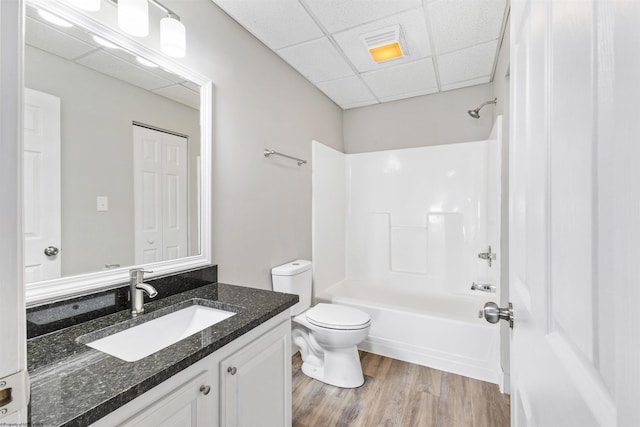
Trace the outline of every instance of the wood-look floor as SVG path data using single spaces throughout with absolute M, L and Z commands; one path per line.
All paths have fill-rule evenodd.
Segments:
M 454 427 L 475 426 L 499 427 L 510 425 L 509 397 L 500 393 L 497 385 L 361 351 L 360 356 L 366 383 L 358 389 L 339 389 L 312 379 L 303 374 L 300 368 L 302 362 L 298 352 L 293 359 L 293 427 L 299 427 L 368 427 L 373 426 L 404 427 L 423 426 Z

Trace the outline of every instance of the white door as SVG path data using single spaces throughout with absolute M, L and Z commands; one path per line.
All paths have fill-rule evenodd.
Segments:
M 633 205 L 638 215 L 638 147 L 638 133 L 627 139 L 616 138 L 616 131 L 629 123 L 616 123 L 613 107 L 623 100 L 614 98 L 614 82 L 630 70 L 615 68 L 613 40 L 623 40 L 615 51 L 615 57 L 630 55 L 640 62 L 638 31 L 624 33 L 613 25 L 615 8 L 625 2 L 571 1 L 552 0 L 538 1 L 513 0 L 511 19 L 511 71 L 510 222 L 510 292 L 515 320 L 511 336 L 511 390 L 512 426 L 615 426 L 638 425 L 638 338 L 630 331 L 638 331 L 637 317 L 619 310 L 625 306 L 638 303 L 638 270 L 632 280 L 618 281 L 619 266 L 638 265 L 639 254 L 636 218 L 616 206 Z M 626 184 L 629 194 L 620 197 L 623 187 L 613 184 L 618 173 L 633 181 Z M 635 8 L 635 28 L 640 24 L 638 6 L 628 2 L 629 9 Z M 632 81 L 637 87 L 638 70 L 637 66 Z M 634 160 L 616 161 L 630 156 L 635 155 Z M 628 358 L 632 363 L 619 364 Z
M 188 255 L 188 172 L 187 138 L 141 126 L 133 125 L 134 153 L 134 173 L 135 241 L 135 264 L 147 263 L 180 258 Z
M 24 282 L 28 283 L 59 278 L 61 274 L 61 201 L 60 178 L 60 99 L 56 96 L 25 88 L 24 97 L 23 178 L 23 208 L 24 256 Z

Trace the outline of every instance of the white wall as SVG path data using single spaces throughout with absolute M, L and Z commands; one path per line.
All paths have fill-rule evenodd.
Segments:
M 473 119 L 467 114 L 468 110 L 474 109 L 482 103 L 493 99 L 493 86 L 488 84 L 471 87 L 348 110 L 344 111 L 344 144 L 346 153 L 354 153 L 445 144 L 486 139 L 491 131 L 494 119 L 492 112 L 493 105 L 485 106 L 481 111 L 481 119 Z
M 209 0 L 165 0 L 165 5 L 179 14 L 187 30 L 187 56 L 179 62 L 212 79 L 214 85 L 213 196 L 213 262 L 219 264 L 219 281 L 267 289 L 271 289 L 270 268 L 290 260 L 311 257 L 311 164 L 299 167 L 294 162 L 274 157 L 268 159 L 263 156 L 263 149 L 270 148 L 311 161 L 311 141 L 315 139 L 339 150 L 343 150 L 342 127 L 342 110 L 287 64 L 246 31 Z M 158 29 L 160 17 L 156 12 L 151 21 L 150 36 L 139 41 L 158 51 Z M 115 10 L 103 1 L 103 11 L 96 15 L 104 22 L 115 27 Z
M 25 49 L 25 86 L 61 98 L 61 170 L 62 200 L 62 275 L 66 276 L 104 269 L 105 263 L 116 263 L 126 266 L 134 264 L 134 229 L 132 120 L 180 133 L 190 136 L 189 152 L 190 160 L 191 188 L 195 188 L 195 161 L 200 152 L 199 112 L 191 108 L 27 45 Z M 96 212 L 96 196 L 109 196 L 109 211 Z
M 345 279 L 346 271 L 346 227 L 347 205 L 347 180 L 346 155 L 319 142 L 313 141 L 313 169 L 312 173 L 313 213 L 312 241 L 313 247 L 313 278 L 314 294 L 318 295 L 332 285 Z

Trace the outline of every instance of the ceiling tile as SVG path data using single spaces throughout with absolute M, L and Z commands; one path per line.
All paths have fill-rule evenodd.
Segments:
M 397 65 L 401 63 L 427 57 L 431 55 L 429 38 L 422 8 L 417 8 L 363 25 L 346 31 L 334 34 L 334 38 L 347 57 L 360 72 L 364 72 Z M 395 25 L 400 24 L 408 56 L 380 63 L 375 63 L 361 40 L 362 35 L 381 29 Z
M 169 86 L 174 83 L 169 80 L 160 77 L 148 71 L 141 66 L 139 67 L 107 53 L 104 51 L 98 51 L 75 61 L 78 63 L 113 77 L 148 90 Z
M 466 81 L 483 77 L 490 77 L 493 69 L 494 59 L 496 53 L 497 41 L 493 41 L 464 49 L 437 56 L 437 61 L 441 86 L 445 86 L 454 83 Z
M 356 105 L 360 106 L 373 104 L 378 102 L 363 82 L 356 76 L 319 83 L 316 86 L 325 93 L 330 98 L 339 105 L 344 108 L 350 108 Z
M 200 93 L 200 86 L 195 83 L 188 81 L 184 81 L 182 84 L 182 85 L 195 92 Z
M 506 0 L 438 0 L 427 5 L 427 14 L 432 30 L 432 35 L 436 52 L 440 54 L 464 48 L 497 39 L 499 38 L 503 18 L 506 6 Z
M 233 0 L 214 0 L 222 9 L 256 37 L 273 50 L 296 44 L 324 36 L 322 32 L 297 0 L 271 0 L 267 1 Z
M 154 90 L 152 91 L 155 93 L 166 97 L 183 104 L 195 109 L 200 109 L 200 98 L 199 93 L 189 89 L 184 86 L 180 85 L 174 85 Z
M 95 49 L 95 47 L 76 38 L 29 17 L 26 20 L 25 43 L 45 51 L 49 52 L 66 59 L 74 59 Z
M 490 82 L 490 76 L 485 76 L 478 78 L 449 84 L 445 85 L 441 85 L 441 91 L 446 91 L 451 90 L 477 85 L 488 83 Z
M 419 7 L 423 4 L 421 0 L 368 0 L 364 1 L 324 0 L 301 0 L 318 19 L 327 30 L 332 33 L 357 26 L 372 21 L 409 9 Z
M 437 92 L 438 90 L 432 59 L 428 58 L 414 62 L 363 74 L 362 77 L 377 98 L 383 101 L 427 94 Z
M 332 45 L 330 41 L 325 37 L 275 51 L 280 56 L 309 80 L 314 83 L 342 78 L 355 75 L 354 72 L 336 48 Z

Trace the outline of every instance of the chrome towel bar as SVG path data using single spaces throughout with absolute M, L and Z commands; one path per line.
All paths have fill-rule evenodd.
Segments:
M 265 157 L 269 157 L 271 155 L 276 155 L 284 157 L 293 160 L 297 162 L 298 166 L 300 166 L 307 163 L 307 161 L 305 160 L 294 157 L 268 149 L 264 149 L 264 155 Z

